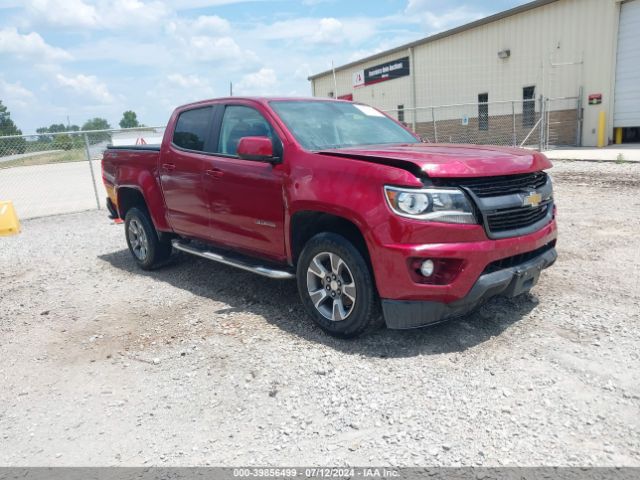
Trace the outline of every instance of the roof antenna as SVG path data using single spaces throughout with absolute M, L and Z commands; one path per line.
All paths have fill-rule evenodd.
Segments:
M 234 83 L 230 82 L 229 93 L 232 98 L 233 95 L 233 84 Z

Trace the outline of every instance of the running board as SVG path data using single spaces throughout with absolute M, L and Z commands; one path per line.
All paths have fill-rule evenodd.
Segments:
M 285 270 L 280 270 L 257 264 L 250 263 L 252 259 L 248 257 L 236 258 L 209 250 L 201 249 L 191 245 L 183 243 L 178 240 L 173 240 L 172 244 L 175 249 L 184 252 L 198 256 L 223 264 L 231 266 L 254 273 L 273 279 L 291 279 L 296 277 L 292 272 Z

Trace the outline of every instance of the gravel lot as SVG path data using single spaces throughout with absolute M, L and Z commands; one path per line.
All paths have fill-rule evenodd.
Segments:
M 640 165 L 557 162 L 554 171 L 561 232 L 558 263 L 544 274 L 532 294 L 512 300 L 495 299 L 467 318 L 431 328 L 405 332 L 381 330 L 353 342 L 325 337 L 303 313 L 293 282 L 277 282 L 181 254 L 166 268 L 150 273 L 135 269 L 126 247 L 122 228 L 97 211 L 25 221 L 20 237 L 0 239 L 0 465 L 369 465 L 640 465 Z

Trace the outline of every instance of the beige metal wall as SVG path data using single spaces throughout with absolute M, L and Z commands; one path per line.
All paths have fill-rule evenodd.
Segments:
M 489 102 L 522 99 L 522 87 L 535 85 L 537 98 L 540 94 L 551 98 L 578 95 L 582 86 L 584 112 L 583 145 L 590 146 L 597 144 L 597 117 L 600 110 L 607 112 L 607 135 L 612 138 L 613 93 L 615 62 L 615 54 L 619 8 L 619 0 L 560 0 L 553 3 L 415 47 L 414 52 L 415 63 L 410 67 L 416 83 L 416 106 L 422 107 L 470 102 L 477 102 L 478 93 L 489 93 Z M 337 96 L 352 93 L 355 100 L 371 104 L 383 110 L 395 109 L 399 105 L 412 106 L 411 77 L 406 77 L 356 89 L 352 88 L 352 74 L 358 70 L 410 55 L 408 49 L 336 72 Z M 312 81 L 315 96 L 328 96 L 334 89 L 333 76 L 329 73 Z M 589 93 L 602 93 L 603 104 L 590 106 L 587 100 Z M 505 49 L 511 50 L 511 56 L 503 61 L 496 53 Z M 407 122 L 412 123 L 412 115 L 408 111 L 405 116 Z M 492 104 L 491 109 L 512 108 Z M 508 112 L 490 111 L 490 115 L 499 115 Z M 423 117 L 428 112 L 419 112 Z

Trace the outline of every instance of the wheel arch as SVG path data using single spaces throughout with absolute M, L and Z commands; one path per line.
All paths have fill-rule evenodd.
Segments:
M 314 236 L 320 233 L 334 233 L 342 236 L 349 240 L 362 255 L 373 273 L 368 245 L 365 236 L 357 222 L 352 219 L 340 214 L 320 210 L 304 209 L 296 212 L 291 216 L 289 232 L 290 252 L 292 264 L 296 265 L 299 257 L 306 243 Z
M 120 218 L 124 219 L 128 210 L 134 206 L 142 206 L 149 214 L 156 230 L 164 232 L 171 232 L 172 230 L 166 219 L 166 210 L 164 202 L 164 198 L 155 177 L 152 176 L 150 172 L 140 172 L 135 183 L 129 183 L 118 185 L 116 190 L 117 208 Z
M 117 199 L 117 208 L 119 217 L 123 219 L 125 218 L 128 211 L 134 207 L 141 207 L 148 211 L 146 201 L 142 192 L 138 187 L 132 186 L 122 186 L 117 189 L 116 197 Z

